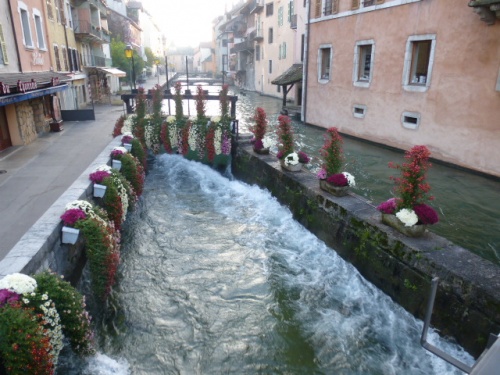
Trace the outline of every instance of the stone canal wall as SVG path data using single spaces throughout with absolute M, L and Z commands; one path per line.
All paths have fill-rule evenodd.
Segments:
M 476 357 L 483 351 L 490 333 L 498 334 L 500 330 L 500 267 L 430 232 L 426 232 L 422 238 L 409 238 L 392 229 L 381 222 L 381 213 L 364 199 L 352 193 L 346 197 L 337 198 L 321 190 L 316 176 L 304 169 L 297 173 L 282 171 L 275 155 L 256 155 L 250 146 L 242 141 L 233 160 L 232 173 L 236 178 L 250 184 L 255 184 L 270 191 L 281 203 L 288 206 L 297 220 L 334 250 L 344 259 L 354 265 L 364 277 L 375 285 L 408 311 L 420 319 L 424 318 L 432 278 L 437 275 L 440 279 L 431 325 L 439 329 L 442 335 L 452 336 L 468 351 Z

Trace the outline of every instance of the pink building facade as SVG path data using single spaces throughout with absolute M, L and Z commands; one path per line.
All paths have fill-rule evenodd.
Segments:
M 326 128 L 336 126 L 342 133 L 401 149 L 407 149 L 418 144 L 426 145 L 431 151 L 434 158 L 495 176 L 500 176 L 500 19 L 490 26 L 483 22 L 465 0 L 311 0 L 309 12 L 310 21 L 303 116 L 304 122 Z

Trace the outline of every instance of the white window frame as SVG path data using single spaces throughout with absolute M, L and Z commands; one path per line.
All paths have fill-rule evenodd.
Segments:
M 65 5 L 66 21 L 66 27 L 73 29 L 73 21 L 71 9 L 71 5 L 69 1 L 70 0 L 65 0 Z
M 18 12 L 20 17 L 21 25 L 23 33 L 23 43 L 26 48 L 28 48 L 32 49 L 35 47 L 33 41 L 33 35 L 31 31 L 30 18 L 30 14 L 28 8 L 26 4 L 20 1 L 19 3 L 18 1 Z M 31 40 L 31 44 L 28 44 L 26 40 L 26 32 L 25 27 L 27 27 L 27 31 Z M 26 12 L 27 18 L 26 16 L 27 25 L 25 25 L 23 20 L 22 11 Z
M 435 56 L 436 40 L 436 34 L 426 34 L 424 35 L 415 35 L 408 37 L 405 54 L 404 63 L 402 82 L 403 89 L 406 91 L 417 92 L 427 92 L 431 84 L 432 73 Z M 416 84 L 411 82 L 411 71 L 413 55 L 413 43 L 421 41 L 431 41 L 431 48 L 429 56 L 429 62 L 427 72 L 426 83 Z
M 366 105 L 356 104 L 357 105 L 353 105 L 352 111 L 353 117 L 358 118 L 365 118 L 367 110 L 367 106 Z
M 318 82 L 323 84 L 327 83 L 331 80 L 332 76 L 332 71 L 333 71 L 332 67 L 333 59 L 333 48 L 331 44 L 321 44 L 319 47 L 318 51 L 317 60 Z M 322 62 L 323 50 L 325 50 L 326 49 L 330 49 L 328 77 L 325 77 L 322 70 Z
M 368 40 L 363 40 L 356 42 L 354 50 L 353 72 L 352 77 L 354 86 L 368 88 L 372 82 L 373 76 L 375 56 L 375 41 L 372 39 Z M 370 72 L 368 80 L 361 80 L 359 76 L 360 66 L 359 67 L 360 62 L 360 58 L 361 48 L 368 45 L 371 45 Z
M 416 130 L 419 128 L 421 120 L 421 114 L 417 112 L 404 111 L 401 116 L 401 122 L 402 126 L 406 129 L 412 130 Z M 411 117 L 416 119 L 416 123 L 406 121 L 406 117 Z
M 47 49 L 47 44 L 45 40 L 45 37 L 43 29 L 44 26 L 43 19 L 42 15 L 39 10 L 34 8 L 33 11 L 33 20 L 35 25 L 35 29 L 37 37 L 37 45 L 40 50 L 42 50 L 46 51 Z M 38 18 L 38 22 L 37 24 L 37 20 Z

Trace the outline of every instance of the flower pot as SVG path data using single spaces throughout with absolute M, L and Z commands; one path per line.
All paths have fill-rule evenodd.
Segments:
M 72 227 L 63 226 L 62 231 L 62 233 L 61 242 L 65 244 L 74 244 L 77 242 L 79 233 L 79 229 L 71 228 Z
M 260 148 L 262 149 L 253 148 L 253 151 L 258 154 L 269 154 L 270 149 L 268 148 Z
M 94 191 L 94 197 L 98 198 L 102 198 L 104 195 L 106 191 L 107 186 L 95 183 L 93 193 Z
M 112 163 L 112 168 L 113 168 L 119 171 L 121 168 L 121 161 L 117 160 L 114 160 L 113 158 Z
M 350 186 L 335 186 L 334 184 L 330 183 L 323 179 L 322 179 L 318 181 L 321 189 L 335 196 L 340 197 L 348 195 L 349 187 Z
M 302 163 L 298 162 L 300 163 L 293 165 L 286 165 L 284 161 L 282 160 L 280 160 L 280 162 L 282 169 L 292 172 L 297 172 L 301 171 L 302 167 Z
M 427 226 L 422 224 L 414 225 L 410 227 L 405 226 L 404 223 L 399 220 L 394 214 L 390 214 L 382 213 L 382 222 L 385 224 L 390 226 L 398 231 L 403 234 L 409 237 L 421 237 L 425 233 Z
M 132 148 L 132 144 L 126 143 L 124 143 L 123 146 L 124 147 L 126 148 L 128 152 L 130 152 Z

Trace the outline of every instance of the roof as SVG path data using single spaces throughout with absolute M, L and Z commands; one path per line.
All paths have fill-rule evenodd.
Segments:
M 292 84 L 296 82 L 302 81 L 303 73 L 303 64 L 293 64 L 290 68 L 271 82 L 272 84 L 277 85 L 287 85 Z
M 8 73 L 0 74 L 0 82 L 6 85 L 13 86 L 17 86 L 17 81 L 25 82 L 29 82 L 33 79 L 39 85 L 43 85 L 51 83 L 52 78 L 58 78 L 60 82 L 66 82 L 72 79 L 65 74 L 49 71 L 45 71 L 43 72 L 37 72 L 15 73 Z

